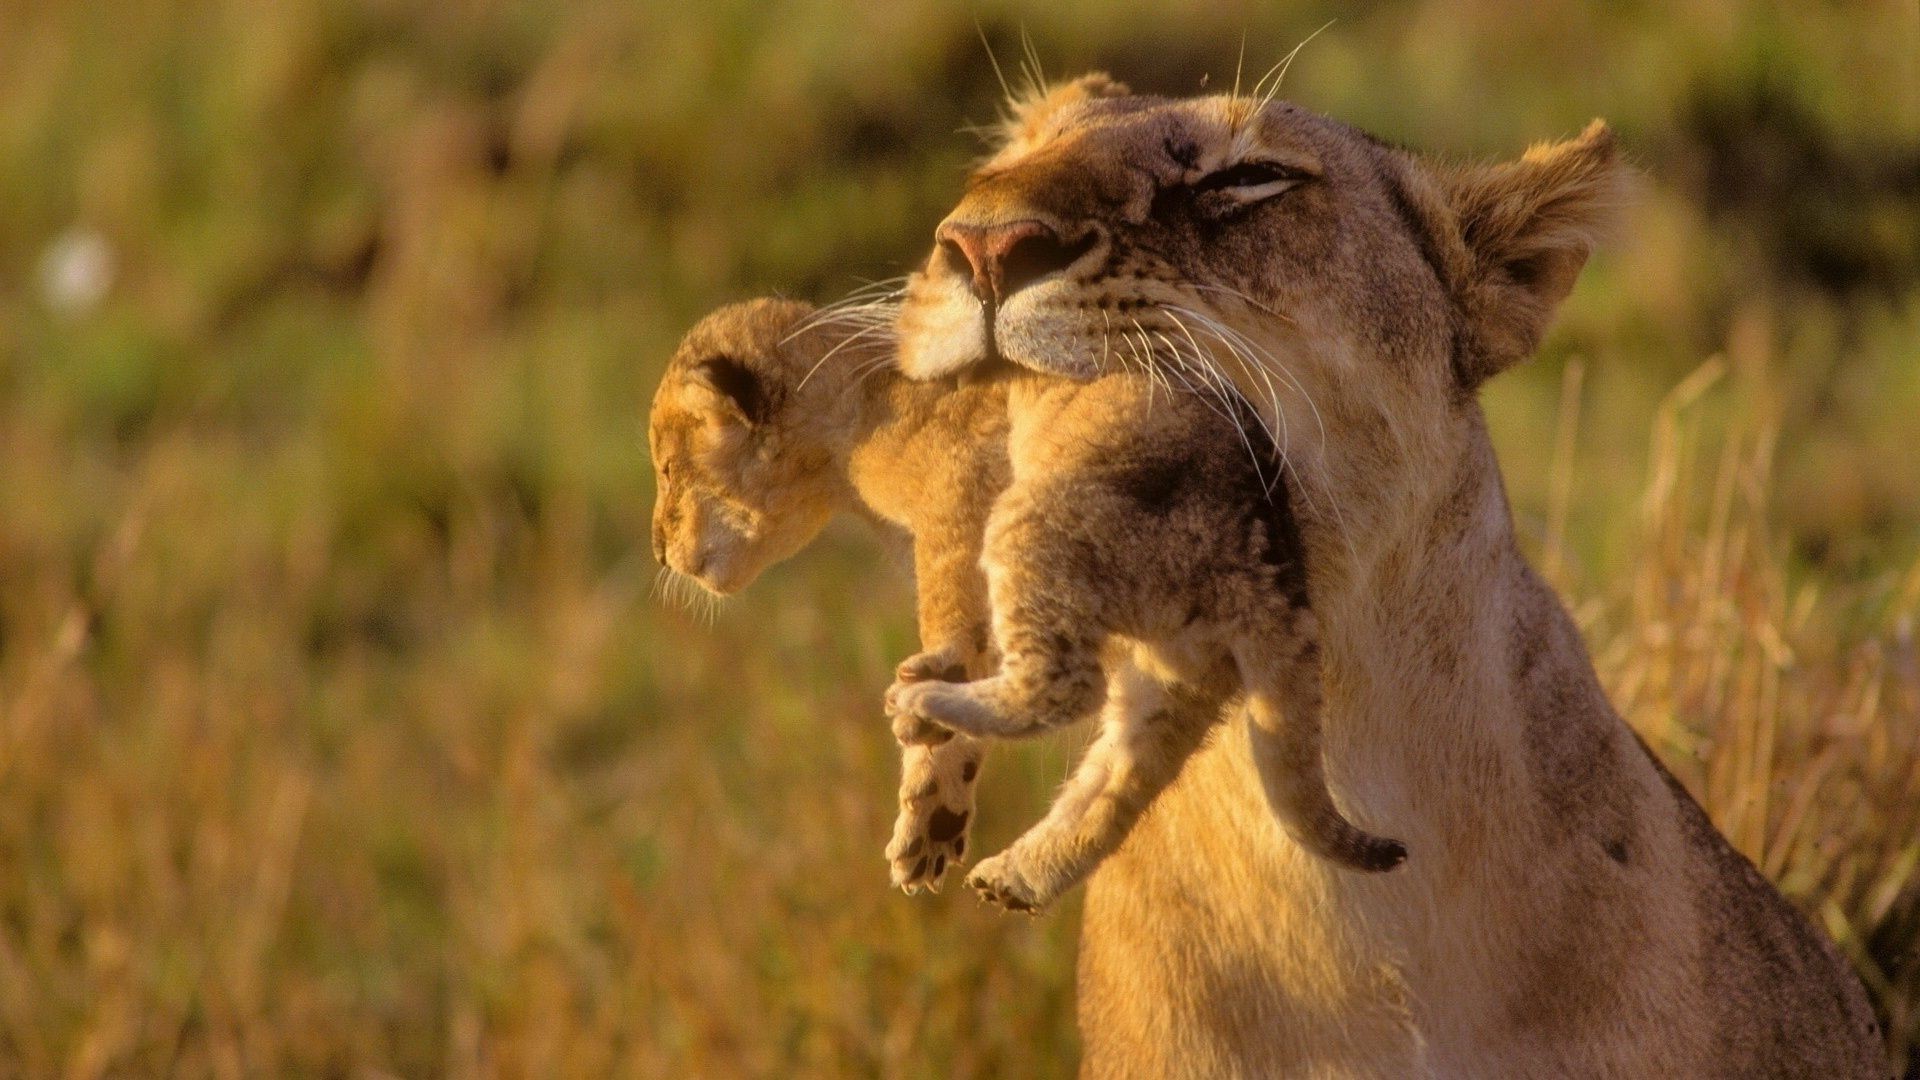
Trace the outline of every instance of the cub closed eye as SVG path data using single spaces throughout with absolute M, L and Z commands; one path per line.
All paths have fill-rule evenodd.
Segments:
M 1278 193 L 1290 187 L 1313 178 L 1313 174 L 1299 168 L 1268 161 L 1243 161 L 1200 178 L 1191 185 L 1193 191 L 1198 194 L 1221 191 L 1240 196 L 1255 198 Z

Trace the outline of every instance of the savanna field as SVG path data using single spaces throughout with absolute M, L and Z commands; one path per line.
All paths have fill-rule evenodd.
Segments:
M 7 5 L 0 17 L 0 1076 L 1066 1076 L 1076 1060 L 1071 988 L 1077 901 L 1038 921 L 996 915 L 959 888 L 911 899 L 889 890 L 882 852 L 894 809 L 896 754 L 877 707 L 894 663 L 914 650 L 910 590 L 853 522 L 723 607 L 667 603 L 649 552 L 645 406 L 673 341 L 706 308 L 765 291 L 822 301 L 906 272 L 926 249 L 1000 96 L 983 37 L 1012 74 L 1027 40 L 1049 75 L 1103 67 L 1139 89 L 1184 94 L 1231 83 L 1243 40 L 1250 78 L 1324 25 L 1287 72 L 1284 95 L 1397 141 L 1454 157 L 1507 155 L 1607 116 L 1646 177 L 1624 238 L 1592 264 L 1539 358 L 1493 384 L 1486 401 L 1525 543 L 1575 610 L 1615 702 L 1749 856 L 1854 959 L 1905 1063 L 1920 1027 L 1920 243 L 1920 11 L 1910 2 L 1673 5 L 1391 2 L 1368 5 L 792 3 L 154 3 Z M 994 850 L 1039 815 L 1085 734 L 998 752 L 982 790 L 981 850 Z

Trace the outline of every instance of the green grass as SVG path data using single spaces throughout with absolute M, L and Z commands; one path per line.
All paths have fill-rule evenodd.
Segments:
M 1523 536 L 1576 608 L 1611 691 L 1727 830 L 1861 965 L 1901 1052 L 1920 1036 L 1920 686 L 1912 624 L 1920 593 L 1920 479 L 1910 444 L 1920 385 L 1920 17 L 1910 5 L 1407 3 L 1246 11 L 1232 4 L 711 3 L 414 5 L 292 0 L 274 4 L 31 5 L 0 17 L 0 1073 L 4 1075 L 1070 1075 L 1073 908 L 1040 921 L 997 919 L 963 895 L 905 898 L 884 887 L 895 756 L 875 708 L 893 662 L 912 650 L 909 593 L 856 528 L 842 528 L 706 623 L 652 597 L 643 406 L 674 338 L 711 305 L 767 290 L 821 299 L 910 267 L 951 201 L 998 94 L 975 27 L 1009 60 L 1025 28 L 1051 73 L 1103 65 L 1138 88 L 1184 94 L 1231 78 L 1244 31 L 1249 70 L 1262 69 L 1332 17 L 1288 73 L 1287 95 L 1397 140 L 1448 154 L 1507 154 L 1607 115 L 1649 178 L 1627 239 L 1593 265 L 1539 359 L 1491 387 L 1487 402 Z M 1039 812 L 1074 748 L 1055 744 L 1005 752 L 987 775 L 982 844 L 1002 843 Z M 108 250 L 112 281 L 99 303 L 50 304 L 42 263 L 63 237 Z

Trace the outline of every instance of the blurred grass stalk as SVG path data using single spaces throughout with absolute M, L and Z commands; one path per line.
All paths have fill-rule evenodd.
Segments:
M 1614 703 L 1696 795 L 1733 844 L 1824 926 L 1856 964 L 1889 1016 L 1891 1042 L 1903 1049 L 1920 1037 L 1920 974 L 1914 963 L 1915 865 L 1920 861 L 1920 668 L 1916 668 L 1913 616 L 1920 603 L 1920 564 L 1881 579 L 1873 593 L 1846 606 L 1828 601 L 1817 582 L 1794 583 L 1768 514 L 1781 402 L 1771 350 L 1773 332 L 1765 308 L 1751 307 L 1736 318 L 1727 348 L 1677 383 L 1656 411 L 1631 571 L 1587 596 L 1568 577 L 1558 527 L 1549 528 L 1543 564 L 1563 594 L 1570 595 Z M 1564 508 L 1574 497 L 1570 467 L 1583 366 L 1568 364 L 1549 508 Z

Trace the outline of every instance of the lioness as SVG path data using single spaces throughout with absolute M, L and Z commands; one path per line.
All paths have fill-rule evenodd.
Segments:
M 1272 826 L 1244 740 L 1223 738 L 1201 752 L 1089 885 L 1079 970 L 1087 1076 L 1883 1077 L 1887 1067 L 1861 984 L 1836 953 L 1725 840 L 1607 703 L 1573 622 L 1518 552 L 1499 471 L 1474 393 L 1485 380 L 1531 353 L 1618 201 L 1624 172 L 1604 125 L 1498 165 L 1446 167 L 1286 103 L 1231 94 L 1180 101 L 1137 96 L 1096 75 L 1017 102 L 997 151 L 975 171 L 902 308 L 900 367 L 915 378 L 946 375 L 992 358 L 1075 378 L 1119 368 L 1123 330 L 1151 341 L 1191 331 L 1233 355 L 1216 369 L 1282 430 L 1326 653 L 1326 777 L 1345 807 L 1417 854 L 1395 875 L 1344 875 Z

